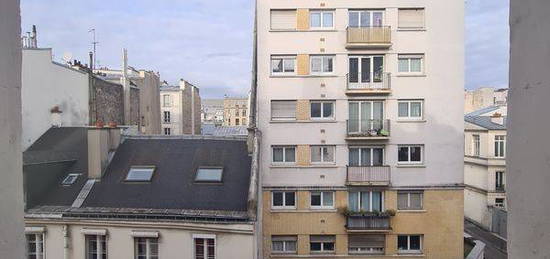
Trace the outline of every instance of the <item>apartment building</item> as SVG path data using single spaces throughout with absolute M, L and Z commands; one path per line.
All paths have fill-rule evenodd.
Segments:
M 224 121 L 223 126 L 246 126 L 248 117 L 248 98 L 225 97 L 223 101 L 224 114 L 223 117 Z
M 465 90 L 464 95 L 465 103 L 465 114 L 471 113 L 478 110 L 492 106 L 499 105 L 506 105 L 508 97 L 508 88 L 503 88 L 497 89 L 490 87 L 483 87 L 473 90 Z
M 162 85 L 160 89 L 162 126 L 162 135 L 185 135 L 187 134 L 196 135 L 201 135 L 201 100 L 199 90 L 197 87 L 184 80 L 180 80 L 179 86 Z
M 277 1 L 259 0 L 257 8 L 257 77 L 258 127 L 262 134 L 260 169 L 262 173 L 263 240 L 262 245 L 264 258 L 363 258 L 463 258 L 463 229 L 464 207 L 463 168 L 464 2 L 459 0 L 443 1 L 398 0 L 374 1 L 345 0 L 339 1 Z
M 201 99 L 201 123 L 205 124 L 222 125 L 224 122 L 224 99 Z
M 465 216 L 466 218 L 479 224 L 486 228 L 505 236 L 506 232 L 505 219 L 499 219 L 499 215 L 507 216 L 500 211 L 506 211 L 506 164 L 507 106 L 491 106 L 465 115 L 465 146 L 464 169 L 465 193 Z

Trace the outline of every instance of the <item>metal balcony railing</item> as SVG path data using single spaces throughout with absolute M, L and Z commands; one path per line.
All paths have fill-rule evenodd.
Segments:
M 367 137 L 372 138 L 388 138 L 390 135 L 390 120 L 376 119 L 367 119 L 365 120 L 351 119 L 347 121 L 347 135 L 352 138 L 355 137 L 363 138 Z
M 375 185 L 386 186 L 390 184 L 391 176 L 391 168 L 388 166 L 347 166 L 347 181 L 348 185 Z
M 361 230 L 374 231 L 372 230 L 384 231 L 391 230 L 390 221 L 390 216 L 369 216 L 355 215 L 347 216 L 347 221 L 346 228 L 349 230 Z
M 346 74 L 346 85 L 348 91 L 373 90 L 384 90 L 388 91 L 391 90 L 391 73 L 374 72 L 369 74 L 368 78 L 360 78 L 360 74 L 354 75 Z

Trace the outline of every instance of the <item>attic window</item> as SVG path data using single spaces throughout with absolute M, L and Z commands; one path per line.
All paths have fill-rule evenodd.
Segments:
M 198 169 L 195 181 L 198 182 L 221 182 L 222 178 L 223 168 L 204 168 L 204 167 Z
M 62 185 L 70 185 L 74 184 L 80 175 L 81 174 L 70 174 L 66 176 L 62 182 Z
M 150 182 L 152 178 L 153 174 L 155 170 L 155 166 L 132 166 L 129 171 L 125 180 L 125 181 L 130 182 Z

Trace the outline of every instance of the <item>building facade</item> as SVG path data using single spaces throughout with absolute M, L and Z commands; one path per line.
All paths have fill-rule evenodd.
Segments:
M 257 8 L 257 77 L 258 127 L 262 134 L 260 169 L 262 173 L 263 258 L 297 258 L 321 256 L 325 258 L 427 258 L 440 259 L 463 258 L 463 169 L 464 1 L 361 1 L 357 0 L 329 1 L 275 1 L 259 0 Z
M 507 106 L 491 106 L 465 115 L 465 151 L 464 164 L 465 198 L 465 217 L 488 229 L 493 229 L 493 214 L 495 209 L 499 209 L 506 210 L 506 136 Z
M 162 134 L 167 135 L 201 135 L 201 101 L 199 89 L 195 86 L 184 80 L 180 80 L 179 86 L 171 86 L 165 85 L 161 86 L 160 102 L 161 108 L 162 130 Z
M 224 122 L 224 99 L 201 99 L 201 122 L 204 124 L 212 124 L 217 126 L 221 126 Z
M 497 89 L 489 87 L 482 87 L 475 90 L 465 90 L 464 94 L 465 104 L 465 114 L 469 113 L 485 108 L 496 105 L 506 105 L 508 97 L 508 89 L 506 88 Z
M 225 97 L 223 101 L 223 105 L 224 113 L 223 117 L 224 121 L 223 126 L 246 126 L 248 118 L 248 98 L 239 98 Z

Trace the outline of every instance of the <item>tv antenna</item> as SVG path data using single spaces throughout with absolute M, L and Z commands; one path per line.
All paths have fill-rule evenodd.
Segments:
M 93 52 L 93 67 L 90 68 L 93 70 L 94 70 L 97 62 L 96 61 L 97 56 L 96 51 L 96 47 L 99 42 L 97 41 L 96 40 L 96 31 L 94 27 L 87 32 L 92 33 L 93 40 L 92 38 Z

